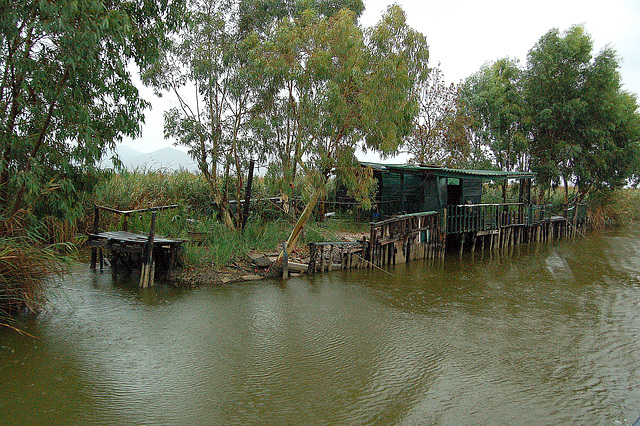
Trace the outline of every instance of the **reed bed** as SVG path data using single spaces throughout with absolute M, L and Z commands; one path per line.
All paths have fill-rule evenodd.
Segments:
M 0 325 L 14 328 L 11 324 L 15 315 L 26 311 L 33 312 L 39 311 L 44 304 L 47 296 L 43 286 L 47 278 L 56 274 L 61 275 L 76 251 L 74 245 L 68 243 L 48 244 L 32 229 L 27 229 L 19 218 L 14 218 L 0 220 Z
M 640 190 L 633 188 L 625 188 L 615 191 L 602 191 L 594 195 L 589 202 L 589 224 L 594 229 L 602 229 L 607 227 L 624 225 L 633 222 L 640 221 Z

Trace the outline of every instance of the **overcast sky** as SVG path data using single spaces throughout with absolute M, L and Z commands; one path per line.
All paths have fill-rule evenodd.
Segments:
M 408 25 L 426 35 L 430 50 L 430 66 L 440 65 L 445 78 L 450 82 L 458 83 L 478 70 L 484 63 L 505 57 L 518 58 L 524 66 L 527 53 L 548 30 L 557 28 L 563 31 L 575 24 L 583 24 L 594 42 L 595 53 L 607 45 L 614 47 L 620 58 L 623 89 L 640 94 L 640 0 L 539 0 L 535 1 L 493 0 L 440 0 L 436 1 L 418 0 L 365 0 L 366 9 L 361 19 L 363 26 L 373 26 L 389 5 L 395 3 L 400 4 L 407 14 Z M 133 141 L 129 140 L 124 143 L 144 153 L 172 145 L 172 141 L 163 140 L 163 112 L 172 106 L 171 97 L 156 98 L 150 89 L 141 89 L 142 95 L 153 104 L 153 110 L 147 112 L 142 137 Z

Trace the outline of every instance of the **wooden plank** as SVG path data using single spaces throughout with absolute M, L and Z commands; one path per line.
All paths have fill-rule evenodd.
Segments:
M 122 211 L 104 206 L 96 205 L 96 208 L 113 213 L 126 215 L 130 214 L 148 212 L 160 211 L 170 209 L 174 209 L 179 207 L 179 205 L 172 205 L 153 207 L 144 209 L 128 210 Z
M 302 263 L 292 262 L 288 262 L 288 268 L 290 271 L 299 272 L 307 272 L 308 270 L 308 265 Z
M 116 240 L 127 243 L 138 244 L 142 244 L 146 243 L 148 239 L 147 235 L 133 233 L 125 231 L 112 231 L 96 234 L 89 234 L 89 241 L 100 239 L 112 240 Z M 173 239 L 161 236 L 154 236 L 154 242 L 157 244 L 180 244 L 186 241 L 182 239 Z

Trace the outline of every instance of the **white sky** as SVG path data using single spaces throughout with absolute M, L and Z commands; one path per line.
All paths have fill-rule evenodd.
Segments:
M 440 0 L 436 1 L 418 0 L 365 0 L 366 9 L 361 19 L 363 26 L 373 26 L 390 4 L 397 3 L 404 9 L 410 26 L 426 35 L 430 50 L 429 66 L 440 65 L 445 78 L 450 82 L 457 83 L 474 73 L 485 63 L 504 57 L 518 58 L 524 66 L 527 53 L 548 30 L 557 28 L 563 31 L 575 24 L 583 24 L 593 40 L 596 53 L 608 44 L 615 49 L 620 57 L 623 89 L 640 95 L 640 0 L 609 0 L 605 2 L 590 0 L 543 0 L 531 1 L 507 0 Z M 142 137 L 124 144 L 142 152 L 149 152 L 172 145 L 172 141 L 163 139 L 163 112 L 173 106 L 170 95 L 157 99 L 149 89 L 141 88 L 141 95 L 152 103 L 153 109 L 147 112 Z

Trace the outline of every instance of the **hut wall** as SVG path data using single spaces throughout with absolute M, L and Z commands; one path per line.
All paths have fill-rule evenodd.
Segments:
M 413 174 L 404 174 L 403 186 L 404 203 L 404 207 L 403 211 L 408 214 L 422 212 L 423 202 L 424 202 L 425 184 L 425 175 Z
M 461 179 L 462 185 L 462 204 L 480 204 L 482 195 L 482 179 L 464 178 L 466 179 Z
M 438 182 L 435 177 L 431 176 L 426 178 L 424 184 L 424 196 L 423 200 L 424 202 L 422 211 L 440 211 L 442 208 L 442 204 L 440 200 Z

